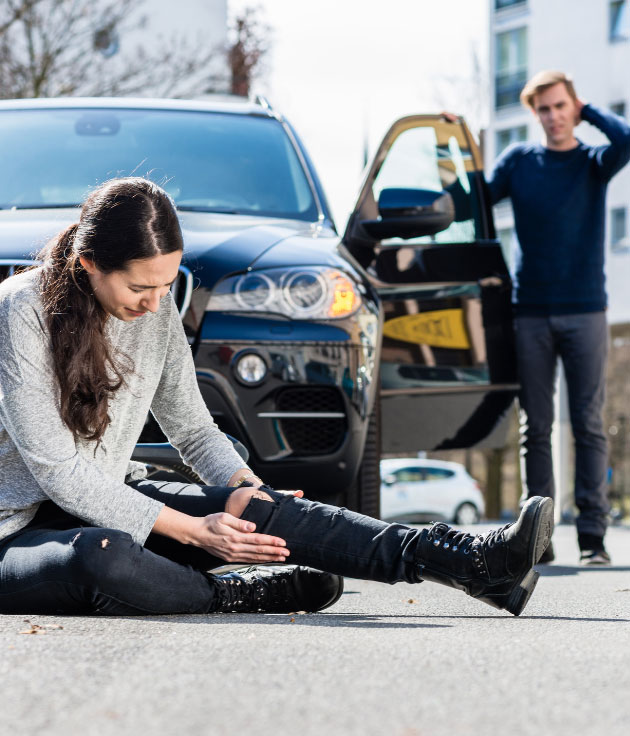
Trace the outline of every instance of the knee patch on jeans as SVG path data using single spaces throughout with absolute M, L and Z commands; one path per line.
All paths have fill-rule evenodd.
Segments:
M 73 551 L 72 558 L 69 562 L 70 566 L 81 575 L 85 575 L 98 577 L 104 575 L 113 565 L 117 570 L 121 565 L 121 560 L 128 560 L 132 564 L 132 548 L 140 549 L 140 545 L 135 545 L 132 538 L 128 533 L 113 529 L 91 527 L 80 530 L 69 540 L 68 545 Z
M 273 500 L 272 502 L 260 498 L 252 497 L 240 517 L 245 520 L 250 521 L 256 524 L 256 533 L 263 533 L 280 507 L 281 504 L 295 500 L 294 496 L 278 493 L 272 490 L 264 490 Z

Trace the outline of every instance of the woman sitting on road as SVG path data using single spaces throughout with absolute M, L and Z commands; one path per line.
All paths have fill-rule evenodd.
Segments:
M 78 222 L 57 236 L 45 249 L 42 265 L 3 281 L 0 291 L 0 613 L 89 614 L 123 615 L 262 611 L 266 612 L 317 611 L 334 603 L 342 593 L 344 576 L 388 582 L 429 580 L 456 587 L 486 603 L 518 615 L 523 609 L 539 577 L 532 569 L 545 548 L 552 532 L 552 501 L 547 498 L 530 498 L 516 523 L 477 537 L 438 523 L 424 530 L 378 521 L 347 510 L 305 500 L 301 491 L 274 491 L 253 474 L 215 424 L 199 392 L 191 352 L 169 288 L 177 275 L 184 245 L 173 202 L 161 188 L 142 178 L 123 178 L 107 182 L 88 195 Z M 168 438 L 208 486 L 147 480 L 138 465 L 128 462 L 150 410 Z M 290 563 L 217 576 L 207 571 L 227 563 Z

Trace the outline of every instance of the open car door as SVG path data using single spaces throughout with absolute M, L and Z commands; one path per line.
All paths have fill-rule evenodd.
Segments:
M 448 121 L 441 116 L 415 115 L 398 120 L 387 133 L 368 171 L 342 243 L 380 295 L 384 314 L 382 351 L 380 365 L 383 453 L 401 453 L 480 446 L 503 446 L 507 429 L 507 415 L 517 390 L 511 307 L 511 280 L 495 230 L 480 153 L 463 119 Z

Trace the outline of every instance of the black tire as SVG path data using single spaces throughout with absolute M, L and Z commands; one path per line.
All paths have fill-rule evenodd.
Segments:
M 188 466 L 183 463 L 176 463 L 168 467 L 148 467 L 147 480 L 162 480 L 170 482 L 191 483 L 201 485 L 205 485 L 204 481 Z
M 374 518 L 380 518 L 380 493 L 381 487 L 380 470 L 381 448 L 381 430 L 380 399 L 376 397 L 374 407 L 368 421 L 368 428 L 362 458 L 357 475 L 353 484 L 346 492 L 344 505 L 351 509 Z

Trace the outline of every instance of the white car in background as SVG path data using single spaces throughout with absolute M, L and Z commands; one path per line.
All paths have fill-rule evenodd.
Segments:
M 478 483 L 469 475 L 464 466 L 458 463 L 410 457 L 412 458 L 383 459 L 380 465 L 382 482 L 381 489 L 381 518 L 388 521 L 422 522 L 442 520 L 459 525 L 476 524 L 485 513 L 485 502 Z

